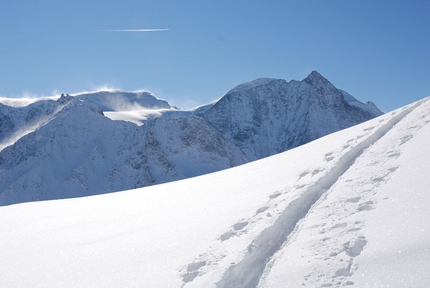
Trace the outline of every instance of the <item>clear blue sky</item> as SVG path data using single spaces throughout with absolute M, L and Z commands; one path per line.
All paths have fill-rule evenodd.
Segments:
M 389 111 L 430 95 L 430 1 L 341 0 L 289 1 L 203 1 L 134 1 L 33 0 L 29 1 L 0 1 L 0 95 L 4 97 L 19 97 L 24 95 L 47 96 L 57 93 L 73 93 L 92 90 L 105 86 L 128 90 L 145 89 L 183 109 L 213 101 L 240 83 L 262 77 L 302 80 L 313 70 L 317 70 L 337 87 L 345 90 L 362 101 L 373 100 L 383 111 Z M 137 29 L 142 28 L 168 28 L 170 31 L 141 33 L 102 31 L 108 29 Z

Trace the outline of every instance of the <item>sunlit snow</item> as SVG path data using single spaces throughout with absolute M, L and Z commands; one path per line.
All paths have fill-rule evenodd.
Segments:
M 90 197 L 19 204 L 0 207 L 0 287 L 341 287 L 428 287 L 430 283 L 430 223 L 429 171 L 430 153 L 428 146 L 430 139 L 430 98 L 423 100 L 348 129 L 327 136 L 287 152 L 223 171 L 189 179 L 150 187 Z
M 139 110 L 127 111 L 112 111 L 104 112 L 104 115 L 112 120 L 120 120 L 130 122 L 135 124 L 139 126 L 143 125 L 143 122 L 149 119 L 158 117 L 163 114 L 163 112 L 168 110 L 149 110 L 137 109 Z

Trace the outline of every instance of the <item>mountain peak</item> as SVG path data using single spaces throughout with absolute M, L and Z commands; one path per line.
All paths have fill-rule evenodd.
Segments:
M 314 71 L 311 72 L 303 81 L 309 84 L 323 83 L 324 84 L 330 83 L 329 81 L 318 72 L 314 70 Z
M 64 95 L 64 93 L 62 93 L 60 97 L 57 101 L 59 104 L 65 104 L 71 101 L 72 101 L 73 97 L 68 94 Z
M 381 113 L 382 114 L 384 113 L 375 105 L 377 104 L 375 104 L 371 101 L 367 101 L 365 104 L 375 110 Z

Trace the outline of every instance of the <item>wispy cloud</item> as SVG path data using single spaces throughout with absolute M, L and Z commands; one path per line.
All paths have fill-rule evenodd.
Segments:
M 157 32 L 166 31 L 170 30 L 166 28 L 161 28 L 159 29 L 118 29 L 104 30 L 102 31 L 111 32 Z

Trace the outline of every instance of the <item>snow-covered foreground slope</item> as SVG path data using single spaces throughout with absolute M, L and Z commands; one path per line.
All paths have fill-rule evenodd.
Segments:
M 80 198 L 20 204 L 0 207 L 0 287 L 304 287 L 352 286 L 359 287 L 428 287 L 430 283 L 428 268 L 430 264 L 430 205 L 428 171 L 430 160 L 428 145 L 430 138 L 430 98 L 421 101 L 353 127 L 327 136 L 287 152 L 223 171 L 181 181 L 116 193 Z

